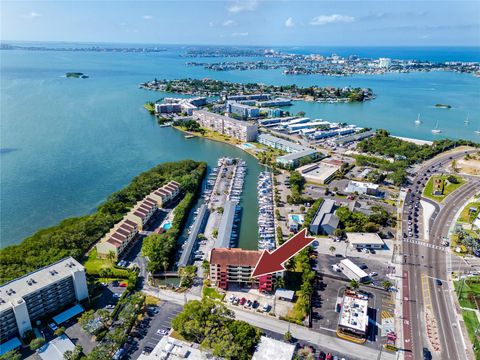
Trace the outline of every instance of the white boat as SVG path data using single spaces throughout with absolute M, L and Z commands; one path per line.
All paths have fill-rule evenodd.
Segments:
M 438 119 L 437 121 L 434 129 L 433 129 L 430 131 L 434 134 L 438 134 L 442 132 L 442 130 L 438 129 Z
M 416 121 L 415 119 L 415 124 L 419 125 L 420 124 L 423 122 L 420 120 L 420 114 L 418 114 Z
M 467 116 L 464 122 L 465 124 L 469 124 L 469 114 L 467 114 Z

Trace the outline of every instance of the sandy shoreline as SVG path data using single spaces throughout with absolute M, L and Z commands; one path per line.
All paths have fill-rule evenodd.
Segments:
M 432 145 L 433 143 L 433 141 L 422 140 L 418 139 L 404 137 L 389 135 L 394 138 L 395 138 L 409 142 L 419 145 Z

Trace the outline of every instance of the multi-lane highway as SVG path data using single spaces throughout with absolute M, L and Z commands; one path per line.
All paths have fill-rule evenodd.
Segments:
M 428 225 L 423 223 L 422 210 L 420 205 L 421 195 L 426 182 L 432 174 L 446 171 L 443 167 L 455 159 L 464 156 L 465 151 L 441 155 L 426 163 L 416 172 L 405 201 L 402 215 L 402 231 L 404 260 L 402 286 L 403 333 L 405 353 L 405 359 L 424 359 L 423 349 L 427 348 L 432 354 L 433 358 L 442 359 L 467 359 L 465 347 L 459 327 L 454 308 L 446 281 L 447 277 L 446 249 L 442 245 L 442 238 L 447 235 L 452 220 L 460 207 L 472 196 L 480 191 L 480 181 L 468 176 L 466 183 L 454 192 L 440 205 L 428 200 L 435 208 Z M 425 224 L 429 228 L 428 238 L 424 238 L 424 229 Z

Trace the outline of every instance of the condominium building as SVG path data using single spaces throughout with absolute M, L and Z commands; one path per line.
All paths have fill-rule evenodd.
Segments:
M 272 135 L 268 134 L 260 134 L 257 138 L 258 142 L 264 145 L 290 153 L 301 152 L 301 151 L 310 150 L 310 148 Z
M 287 98 L 277 98 L 273 99 L 264 101 L 259 101 L 257 102 L 257 106 L 263 107 L 267 107 L 288 106 L 292 105 L 291 99 Z
M 210 277 L 212 284 L 224 290 L 228 289 L 229 284 L 235 284 L 244 287 L 253 287 L 266 292 L 272 291 L 272 276 L 271 274 L 255 278 L 250 277 L 261 255 L 261 251 L 247 250 L 236 248 L 220 248 L 222 249 L 213 248 L 210 254 Z
M 108 257 L 113 252 L 115 259 L 118 259 L 122 253 L 132 245 L 139 231 L 143 230 L 144 226 L 148 222 L 155 212 L 165 204 L 174 199 L 180 193 L 180 184 L 175 181 L 170 181 L 169 183 L 153 191 L 143 199 L 137 203 L 123 219 L 118 223 L 100 240 L 96 246 L 98 257 Z
M 288 168 L 294 168 L 301 164 L 302 161 L 306 162 L 310 162 L 317 159 L 319 155 L 317 151 L 313 149 L 308 149 L 306 150 L 292 153 L 277 157 L 276 159 L 276 163 Z
M 23 336 L 26 331 L 32 329 L 32 325 L 36 321 L 59 312 L 73 304 L 88 298 L 88 291 L 84 266 L 71 257 L 69 257 L 4 284 L 0 288 L 0 342 L 2 343 L 18 335 Z
M 260 116 L 260 113 L 259 108 L 245 104 L 240 103 L 232 101 L 227 101 L 226 108 L 228 114 L 233 114 L 241 118 L 241 119 L 245 119 L 256 118 Z
M 268 94 L 251 94 L 247 95 L 229 95 L 227 96 L 228 100 L 238 101 L 253 100 L 261 101 L 264 100 L 268 100 L 270 99 L 270 95 Z
M 247 122 L 235 119 L 203 110 L 195 110 L 193 113 L 193 117 L 202 127 L 213 130 L 222 134 L 233 137 L 244 142 L 254 141 L 257 135 L 258 127 L 256 124 L 251 124 Z
M 206 104 L 206 97 L 198 97 L 196 98 L 165 98 L 162 103 L 155 103 L 155 112 L 159 114 L 164 113 L 184 113 L 191 116 L 194 110 L 201 106 Z

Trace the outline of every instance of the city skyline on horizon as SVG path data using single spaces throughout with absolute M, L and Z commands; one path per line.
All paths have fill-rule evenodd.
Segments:
M 143 2 L 117 2 L 113 7 L 109 1 L 67 2 L 48 1 L 40 3 L 28 1 L 1 1 L 1 41 L 13 41 L 152 44 L 167 45 L 306 46 L 480 46 L 480 3 L 473 1 L 412 2 L 406 1 L 381 2 L 373 1 L 356 2 L 346 1 L 330 2 L 241 0 L 243 1 L 213 1 L 181 2 L 167 1 Z

